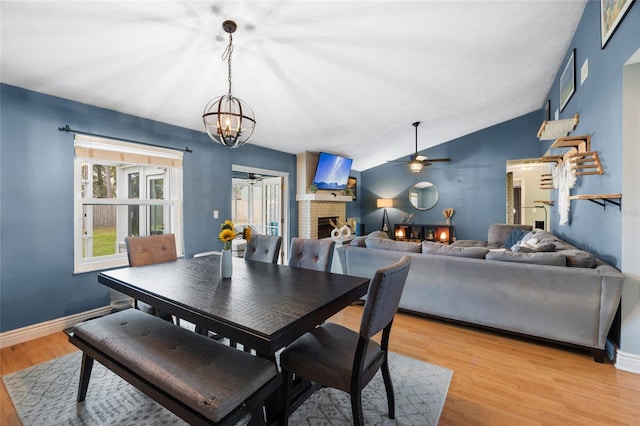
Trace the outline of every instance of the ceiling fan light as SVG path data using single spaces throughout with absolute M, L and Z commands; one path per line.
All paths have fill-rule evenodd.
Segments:
M 253 112 L 249 106 L 242 100 L 231 95 L 231 93 L 211 100 L 206 106 L 203 113 L 203 121 L 209 137 L 221 145 L 234 148 L 244 145 L 250 138 L 254 130 L 256 123 Z
M 421 172 L 423 169 L 423 164 L 421 161 L 417 160 L 413 160 L 408 163 L 409 165 L 409 169 L 412 173 L 416 174 Z

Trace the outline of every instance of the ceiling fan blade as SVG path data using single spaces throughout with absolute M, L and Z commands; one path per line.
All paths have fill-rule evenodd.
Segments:
M 426 162 L 448 162 L 453 161 L 449 158 L 439 158 L 435 159 L 431 158 L 425 158 L 427 159 L 421 161 Z

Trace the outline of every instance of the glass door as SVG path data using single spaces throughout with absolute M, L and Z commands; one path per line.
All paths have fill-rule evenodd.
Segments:
M 260 233 L 282 237 L 281 263 L 288 257 L 288 222 L 289 198 L 284 196 L 288 183 L 288 173 L 284 172 L 233 165 L 232 170 L 233 174 L 232 183 L 232 219 L 236 225 L 250 225 Z

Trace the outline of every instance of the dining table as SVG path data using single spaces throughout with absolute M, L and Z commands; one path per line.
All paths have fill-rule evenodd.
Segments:
M 135 267 L 127 267 L 101 272 L 98 276 L 99 283 L 151 305 L 160 310 L 214 332 L 255 351 L 257 355 L 274 360 L 276 352 L 365 295 L 370 280 L 366 278 L 234 258 L 232 278 L 222 279 L 219 272 L 220 255 L 214 253 L 207 256 L 179 259 L 175 261 Z

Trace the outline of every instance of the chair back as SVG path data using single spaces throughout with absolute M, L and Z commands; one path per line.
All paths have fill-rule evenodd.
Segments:
M 405 255 L 395 264 L 377 270 L 369 285 L 367 297 L 364 307 L 360 328 L 360 336 L 365 339 L 369 339 L 391 323 L 398 308 L 400 299 L 409 271 L 411 263 L 411 257 Z
M 258 261 L 266 263 L 277 263 L 282 243 L 282 237 L 278 236 L 264 235 L 254 235 L 246 244 L 244 255 L 244 259 L 247 260 Z
M 330 271 L 334 250 L 335 242 L 329 239 L 315 240 L 299 238 L 292 238 L 290 253 L 288 264 L 290 266 L 326 272 Z
M 125 240 L 129 262 L 130 266 L 141 266 L 172 261 L 177 260 L 175 234 L 165 234 L 163 235 L 156 235 L 136 237 L 127 237 Z

